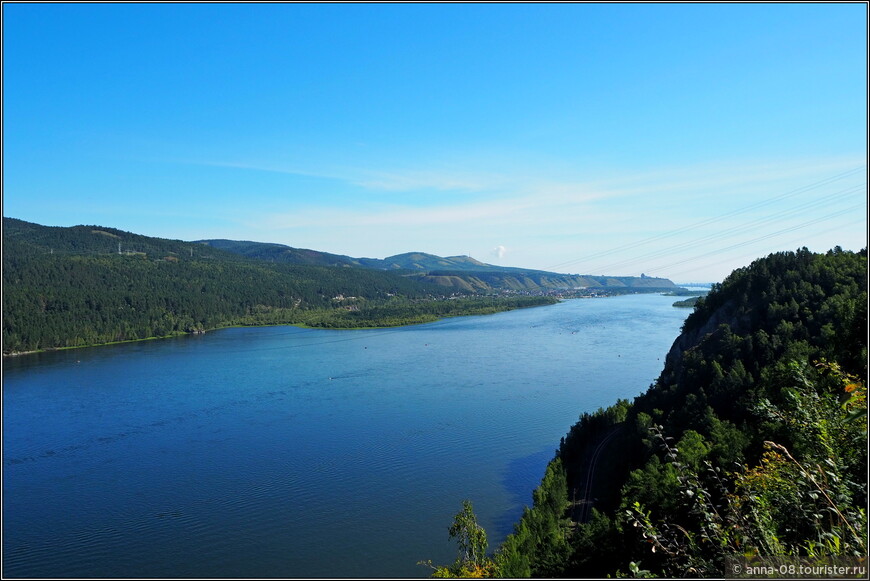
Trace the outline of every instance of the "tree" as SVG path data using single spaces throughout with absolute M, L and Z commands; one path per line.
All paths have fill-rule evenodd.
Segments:
M 454 517 L 453 523 L 449 529 L 449 535 L 451 539 L 456 539 L 459 545 L 459 553 L 455 562 L 450 566 L 434 567 L 430 561 L 419 562 L 433 568 L 432 578 L 469 578 L 496 577 L 500 576 L 497 564 L 485 554 L 488 546 L 487 536 L 484 528 L 479 525 L 470 500 L 463 500 L 462 509 Z
M 757 465 L 742 465 L 736 470 L 725 470 L 706 461 L 704 471 L 681 458 L 683 450 L 670 446 L 658 425 L 650 428 L 664 449 L 668 463 L 678 472 L 679 494 L 690 508 L 689 518 L 665 511 L 665 519 L 654 522 L 650 511 L 638 500 L 624 512 L 651 551 L 648 557 L 659 557 L 662 572 L 669 576 L 722 576 L 727 556 L 757 556 L 774 557 L 788 555 L 805 559 L 867 555 L 866 485 L 860 483 L 866 476 L 866 425 L 862 420 L 866 410 L 866 384 L 858 377 L 843 372 L 837 364 L 823 361 L 816 364 L 827 376 L 810 376 L 810 368 L 792 363 L 792 386 L 784 389 L 785 395 L 779 405 L 762 399 L 757 412 L 787 427 L 793 446 L 765 440 L 764 451 Z
M 464 500 L 462 510 L 455 515 L 453 523 L 449 529 L 450 538 L 457 540 L 460 550 L 460 558 L 462 562 L 476 566 L 482 565 L 485 558 L 488 545 L 486 532 L 478 523 L 470 500 Z

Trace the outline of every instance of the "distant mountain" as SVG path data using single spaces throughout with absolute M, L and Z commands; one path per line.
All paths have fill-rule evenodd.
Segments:
M 448 270 L 471 271 L 486 270 L 499 270 L 499 267 L 483 263 L 468 256 L 462 256 L 442 257 L 420 252 L 409 252 L 385 258 L 382 262 L 386 268 L 428 271 L 447 269 Z
M 421 252 L 409 252 L 388 257 L 384 259 L 358 258 L 287 246 L 282 244 L 220 239 L 197 240 L 198 243 L 259 260 L 297 264 L 305 264 L 323 266 L 352 266 L 375 269 L 425 271 L 446 269 L 453 270 L 513 270 L 486 264 L 466 256 L 442 257 Z
M 500 290 L 522 291 L 600 289 L 610 292 L 651 292 L 678 288 L 669 279 L 650 277 L 615 277 L 565 274 L 529 269 L 497 266 L 481 262 L 468 256 L 443 257 L 421 252 L 409 252 L 388 257 L 383 259 L 357 258 L 292 247 L 280 244 L 224 240 L 199 240 L 199 243 L 254 259 L 285 263 L 327 266 L 350 266 L 384 270 L 401 270 L 421 273 L 426 281 L 435 283 L 443 287 L 466 292 L 488 292 Z
M 463 314 L 477 314 L 554 302 L 556 298 L 543 296 L 493 297 L 511 292 L 524 295 L 561 294 L 564 290 L 589 289 L 589 294 L 674 290 L 671 280 L 642 277 L 590 277 L 493 266 L 465 257 L 440 257 L 415 251 L 380 260 L 344 256 L 274 244 L 220 240 L 193 242 L 149 237 L 105 226 L 50 227 L 3 217 L 3 354 L 98 344 L 205 331 L 229 325 L 294 324 L 340 328 L 392 326 Z M 464 294 L 478 295 L 448 302 L 440 298 Z
M 472 292 L 487 292 L 493 290 L 529 291 L 552 290 L 564 290 L 596 292 L 603 292 L 609 294 L 619 294 L 623 293 L 673 291 L 678 288 L 669 279 L 646 277 L 613 277 L 563 274 L 538 271 L 523 271 L 517 268 L 516 271 L 430 271 L 424 276 L 424 280 L 444 286 Z

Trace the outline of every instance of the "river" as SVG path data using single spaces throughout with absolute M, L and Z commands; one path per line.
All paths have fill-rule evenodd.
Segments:
M 3 577 L 426 577 L 431 571 L 416 562 L 452 563 L 457 551 L 446 531 L 464 499 L 470 499 L 494 549 L 512 529 L 561 439 L 580 414 L 644 392 L 661 371 L 665 356 L 690 310 L 671 307 L 676 297 L 646 294 L 605 298 L 568 300 L 556 305 L 384 330 L 335 331 L 279 327 L 225 329 L 202 335 L 24 356 L 3 361 Z

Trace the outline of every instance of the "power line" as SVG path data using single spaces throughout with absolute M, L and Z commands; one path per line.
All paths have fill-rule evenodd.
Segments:
M 747 253 L 713 263 L 705 263 L 706 267 L 715 266 L 727 263 L 732 263 L 736 260 L 741 259 L 748 259 L 759 258 L 758 253 Z M 817 232 L 817 234 L 824 234 L 840 230 L 845 226 L 850 226 L 854 224 L 865 223 L 864 219 L 859 219 L 824 230 Z M 668 276 L 672 278 L 689 273 L 694 272 L 695 268 L 689 268 L 674 272 L 669 272 Z M 800 244 L 802 240 L 798 238 L 783 244 L 783 248 L 788 247 L 792 247 L 792 245 Z
M 701 243 L 732 237 L 737 234 L 759 229 L 760 227 L 768 224 L 781 222 L 784 217 L 801 214 L 809 209 L 828 205 L 833 201 L 846 198 L 848 195 L 856 193 L 865 188 L 863 184 L 843 189 L 828 195 L 782 211 L 736 226 L 711 234 L 679 243 L 675 245 L 655 250 L 615 263 L 607 265 L 608 270 L 623 267 L 641 262 L 649 258 L 654 258 L 664 255 L 669 255 L 677 251 L 697 246 Z M 859 209 L 857 206 L 852 209 Z
M 661 267 L 656 270 L 667 270 L 675 266 L 724 252 L 762 241 L 787 233 L 820 223 L 839 216 L 851 213 L 861 208 L 856 206 L 837 211 L 820 218 L 815 218 L 801 224 L 793 226 L 749 240 L 738 243 L 727 247 L 721 248 L 690 258 L 684 259 Z
M 653 236 L 639 241 L 626 244 L 581 258 L 560 263 L 546 268 L 546 270 L 552 270 L 562 268 L 566 266 L 585 263 L 595 259 L 611 255 L 656 241 L 667 238 L 724 220 L 731 217 L 787 199 L 796 195 L 810 191 L 864 171 L 867 166 L 863 165 L 808 185 L 797 188 L 775 197 L 714 217 L 674 230 Z

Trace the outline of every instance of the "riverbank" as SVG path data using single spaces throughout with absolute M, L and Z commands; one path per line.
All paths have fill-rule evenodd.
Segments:
M 3 353 L 3 358 L 12 357 L 17 357 L 35 354 L 88 348 L 139 342 L 163 339 L 189 335 L 201 334 L 206 331 L 193 331 L 191 332 L 179 332 L 163 336 L 155 336 L 143 338 L 118 341 L 58 347 L 17 352 Z M 219 330 L 217 328 L 209 330 Z
M 462 498 L 470 498 L 494 549 L 511 530 L 532 497 L 559 438 L 582 410 L 594 410 L 618 397 L 632 398 L 661 371 L 655 356 L 667 351 L 685 316 L 659 295 L 562 302 L 552 307 L 520 309 L 489 317 L 456 317 L 429 325 L 351 333 L 290 327 L 236 328 L 173 340 L 4 360 L 6 491 L 5 521 L 9 535 L 4 572 L 15 578 L 147 576 L 159 578 L 212 577 L 415 578 L 429 574 L 417 561 L 451 562 L 457 553 L 446 532 Z M 624 356 L 631 342 L 633 357 Z
M 221 325 L 187 331 L 176 331 L 170 334 L 125 340 L 60 346 L 27 351 L 4 353 L 3 357 L 15 357 L 56 351 L 131 343 L 199 334 L 230 328 L 243 327 L 293 326 L 301 328 L 329 330 L 366 330 L 390 328 L 431 323 L 446 318 L 465 316 L 478 316 L 519 309 L 556 304 L 558 300 L 552 297 L 464 297 L 457 299 L 434 300 L 417 302 L 395 302 L 372 305 L 362 309 L 352 310 L 341 308 L 300 311 L 296 309 L 266 309 Z

